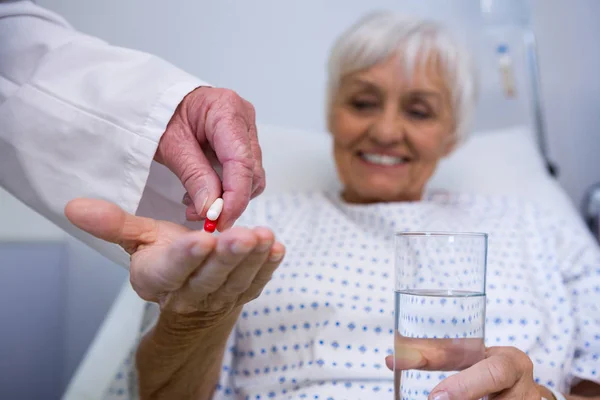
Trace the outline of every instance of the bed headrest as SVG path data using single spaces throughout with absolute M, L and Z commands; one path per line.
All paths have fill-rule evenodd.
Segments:
M 444 189 L 457 192 L 468 192 L 484 194 L 505 194 L 518 196 L 550 206 L 574 208 L 570 201 L 556 182 L 548 173 L 535 141 L 533 132 L 528 127 L 516 127 L 507 129 L 473 133 L 469 140 L 448 157 L 442 161 L 429 183 L 429 188 Z M 329 135 L 325 133 L 310 132 L 267 125 L 259 125 L 259 139 L 263 152 L 264 164 L 267 175 L 267 185 L 266 194 L 292 190 L 314 190 L 339 188 L 332 153 L 332 142 Z

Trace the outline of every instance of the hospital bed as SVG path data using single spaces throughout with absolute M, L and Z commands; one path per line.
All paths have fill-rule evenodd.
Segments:
M 429 184 L 431 188 L 486 194 L 514 195 L 536 202 L 584 225 L 570 200 L 549 171 L 549 162 L 545 144 L 543 117 L 539 91 L 535 41 L 530 31 L 527 12 L 522 1 L 481 1 L 490 8 L 482 19 L 476 2 L 469 1 L 448 3 L 432 2 L 399 2 L 394 7 L 410 13 L 441 19 L 453 28 L 465 28 L 479 66 L 480 95 L 472 137 L 441 164 Z M 281 33 L 283 41 L 257 46 L 251 45 L 265 40 L 254 27 L 258 21 L 246 16 L 252 10 L 244 10 L 241 5 L 234 10 L 227 9 L 227 15 L 240 30 L 246 32 L 244 38 L 253 50 L 253 62 L 247 62 L 245 73 L 252 77 L 252 66 L 258 68 L 254 75 L 268 78 L 268 82 L 261 81 L 260 93 L 269 93 L 269 97 L 285 100 L 286 110 L 275 108 L 277 118 L 282 112 L 285 121 L 320 116 L 312 107 L 318 103 L 310 103 L 303 114 L 296 113 L 296 108 L 288 106 L 291 101 L 286 82 L 277 79 L 281 71 L 286 71 L 285 79 L 289 79 L 289 73 L 310 73 L 310 66 L 323 65 L 326 52 L 305 43 L 324 43 L 340 29 L 345 28 L 354 14 L 360 15 L 372 7 L 363 2 L 340 2 L 334 7 L 337 18 L 324 18 L 322 31 L 288 28 L 289 20 L 276 18 L 268 21 L 269 27 Z M 262 124 L 258 128 L 267 176 L 266 195 L 293 190 L 335 189 L 338 185 L 331 155 L 331 141 L 327 133 Z M 134 341 L 141 319 L 144 304 L 126 282 L 119 294 L 71 381 L 63 398 L 67 400 L 100 399 Z M 506 96 L 500 80 L 498 50 L 500 44 L 510 47 L 517 96 Z M 295 8 L 297 21 L 315 17 L 313 9 L 308 6 Z M 228 58 L 220 58 L 220 62 L 214 64 L 214 76 L 225 78 L 239 77 L 237 73 L 219 75 Z M 233 35 L 235 42 L 228 43 L 225 36 L 220 46 L 239 46 L 239 36 Z M 264 62 L 271 59 L 274 48 L 278 55 L 277 63 Z M 339 7 L 346 11 L 348 20 L 336 14 Z M 311 60 L 304 67 L 297 60 Z M 317 87 L 313 94 L 318 97 L 322 88 Z M 210 73 L 211 63 L 202 67 Z M 145 47 L 153 49 L 153 43 L 148 42 Z M 269 15 L 278 15 L 271 9 Z M 306 80 L 313 84 L 319 80 Z
M 510 128 L 477 132 L 448 158 L 442 162 L 430 183 L 430 188 L 454 191 L 518 196 L 538 203 L 570 219 L 583 223 L 565 193 L 547 170 L 545 161 L 541 155 L 533 130 L 523 125 Z M 331 141 L 328 134 L 303 131 L 259 124 L 259 139 L 262 145 L 268 183 L 265 195 L 292 190 L 308 190 L 335 189 L 338 185 L 331 155 Z M 101 399 L 121 363 L 133 344 L 140 325 L 144 304 L 126 282 L 103 323 L 62 399 L 69 400 L 84 400 Z

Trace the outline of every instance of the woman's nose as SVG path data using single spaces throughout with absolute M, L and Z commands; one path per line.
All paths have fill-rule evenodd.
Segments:
M 394 145 L 404 140 L 404 128 L 405 128 L 402 117 L 396 110 L 385 110 L 374 123 L 371 129 L 370 134 L 371 139 L 379 145 L 389 146 Z

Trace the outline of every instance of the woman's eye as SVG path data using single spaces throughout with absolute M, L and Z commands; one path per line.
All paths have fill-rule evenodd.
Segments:
M 416 119 L 423 120 L 428 119 L 432 117 L 432 113 L 428 110 L 427 110 L 420 108 L 409 108 L 408 111 L 409 116 Z
M 366 100 L 352 100 L 351 103 L 352 107 L 360 111 L 364 110 L 368 110 L 376 107 L 377 105 L 378 104 L 374 101 Z

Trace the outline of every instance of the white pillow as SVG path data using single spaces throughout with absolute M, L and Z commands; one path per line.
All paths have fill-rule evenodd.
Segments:
M 489 194 L 511 194 L 529 197 L 535 200 L 537 191 L 529 190 L 541 183 L 546 183 L 552 179 L 546 169 L 545 164 L 539 152 L 531 130 L 525 127 L 515 127 L 513 128 L 475 133 L 461 146 L 446 158 L 442 160 L 430 182 L 430 187 L 441 188 L 464 192 L 473 192 Z
M 332 151 L 332 141 L 328 133 L 318 133 L 259 124 L 257 128 L 259 140 L 262 151 L 267 184 L 265 193 L 278 193 L 290 191 L 306 191 L 340 187 L 335 168 Z
M 569 198 L 555 180 L 548 173 L 535 141 L 532 130 L 526 127 L 516 127 L 507 129 L 474 133 L 471 138 L 448 157 L 440 162 L 438 169 L 428 184 L 429 188 L 444 189 L 456 192 L 467 192 L 483 194 L 504 194 L 518 196 L 573 215 L 575 210 Z M 310 132 L 267 125 L 258 125 L 259 139 L 263 152 L 263 160 L 267 176 L 267 184 L 266 193 L 274 193 L 296 190 L 300 191 L 339 188 L 340 184 L 337 178 L 332 153 L 332 141 L 329 134 Z

